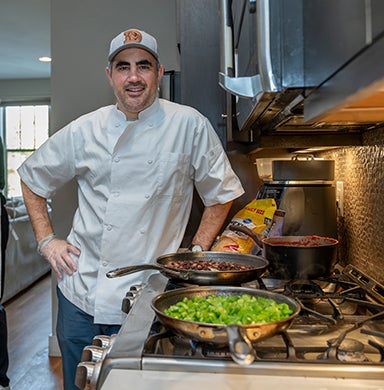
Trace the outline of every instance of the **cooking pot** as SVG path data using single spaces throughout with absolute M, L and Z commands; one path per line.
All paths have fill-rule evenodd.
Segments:
M 272 160 L 272 177 L 273 181 L 334 181 L 334 168 L 335 162 L 332 160 L 322 160 L 316 159 L 311 155 L 305 155 L 299 156 L 295 155 L 291 160 Z
M 328 277 L 337 261 L 337 253 L 338 241 L 332 238 L 316 236 L 277 236 L 263 239 L 262 241 L 264 253 L 264 257 L 268 260 L 269 264 L 268 268 L 270 276 L 280 279 L 314 279 L 320 277 Z
M 182 252 L 164 255 L 156 259 L 155 264 L 143 264 L 119 268 L 108 272 L 106 275 L 109 278 L 119 277 L 142 271 L 151 269 L 160 271 L 164 276 L 178 281 L 201 285 L 238 285 L 249 282 L 258 278 L 266 271 L 268 265 L 268 261 L 261 257 L 253 255 L 228 252 L 213 252 L 207 251 L 205 252 Z M 208 261 L 221 262 L 228 262 L 251 267 L 243 270 L 210 271 L 190 269 L 188 270 L 178 270 L 171 264 L 176 261 L 191 261 L 198 262 Z
M 228 345 L 229 347 L 232 359 L 237 363 L 243 365 L 248 365 L 252 363 L 256 356 L 252 343 L 271 337 L 278 333 L 282 332 L 289 328 L 293 320 L 300 313 L 300 305 L 293 299 L 280 294 L 274 293 L 267 291 L 241 287 L 211 286 L 213 287 L 190 287 L 169 291 L 156 296 L 152 301 L 151 305 L 157 316 L 159 321 L 179 335 L 201 342 L 219 345 Z M 190 299 L 194 297 L 207 297 L 211 295 L 231 296 L 247 294 L 254 297 L 262 297 L 272 299 L 278 303 L 285 303 L 290 307 L 293 312 L 290 316 L 278 321 L 245 325 L 231 325 L 213 324 L 189 321 L 175 318 L 167 315 L 163 312 L 170 307 L 185 298 Z

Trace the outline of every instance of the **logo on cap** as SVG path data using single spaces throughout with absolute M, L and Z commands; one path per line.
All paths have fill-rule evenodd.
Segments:
M 142 34 L 137 30 L 129 30 L 125 32 L 124 33 L 125 37 L 124 44 L 126 44 L 132 42 L 141 42 L 142 38 Z

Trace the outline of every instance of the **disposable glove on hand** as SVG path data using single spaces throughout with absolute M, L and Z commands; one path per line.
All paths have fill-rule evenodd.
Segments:
M 44 258 L 49 262 L 53 270 L 59 279 L 63 278 L 62 277 L 62 270 L 69 275 L 73 275 L 73 272 L 77 271 L 77 265 L 69 253 L 73 253 L 76 257 L 80 255 L 80 250 L 76 247 L 70 244 L 65 240 L 60 239 L 56 238 L 53 238 L 41 246 L 39 251 Z

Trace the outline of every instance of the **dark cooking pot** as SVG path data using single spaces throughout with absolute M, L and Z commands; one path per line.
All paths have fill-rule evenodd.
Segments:
M 272 175 L 273 181 L 312 181 L 316 180 L 325 181 L 334 181 L 334 168 L 335 162 L 332 160 L 317 160 L 311 155 L 303 155 L 301 156 L 295 156 L 290 160 L 276 160 L 272 161 Z
M 165 255 L 157 258 L 156 264 L 142 264 L 124 267 L 110 271 L 105 275 L 109 278 L 114 278 L 150 269 L 158 270 L 166 277 L 184 282 L 201 285 L 240 285 L 254 280 L 261 276 L 266 270 L 268 265 L 268 261 L 261 257 L 253 255 L 228 252 L 215 252 L 208 251 L 204 252 L 181 252 Z M 195 269 L 185 270 L 175 269 L 172 263 L 176 261 L 190 261 L 201 262 L 211 261 L 218 262 L 229 262 L 250 267 L 242 270 L 210 271 L 196 270 Z
M 219 345 L 228 345 L 229 347 L 232 359 L 238 364 L 247 365 L 251 364 L 254 360 L 256 356 L 252 343 L 271 337 L 278 333 L 282 332 L 289 328 L 293 320 L 300 313 L 300 306 L 294 299 L 272 292 L 250 288 L 238 287 L 212 286 L 210 287 L 191 287 L 168 291 L 157 296 L 153 300 L 151 305 L 157 316 L 159 321 L 179 335 L 201 342 Z M 285 303 L 290 307 L 293 312 L 290 316 L 278 321 L 245 325 L 233 325 L 213 324 L 189 321 L 175 318 L 165 314 L 164 311 L 184 298 L 205 297 L 212 295 L 230 296 L 247 294 L 256 297 L 270 298 L 279 303 Z
M 336 239 L 316 236 L 279 236 L 275 237 L 266 238 L 262 240 L 264 252 L 264 257 L 268 260 L 269 264 L 268 268 L 270 276 L 280 279 L 312 279 L 329 276 L 337 260 L 337 250 L 338 242 Z

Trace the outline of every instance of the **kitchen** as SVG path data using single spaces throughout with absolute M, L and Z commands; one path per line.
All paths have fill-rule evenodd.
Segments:
M 344 214 L 338 221 L 340 244 L 339 262 L 343 265 L 352 264 L 374 277 L 379 283 L 384 284 L 384 276 L 380 272 L 382 263 L 383 221 L 383 204 L 380 197 L 383 184 L 383 154 L 384 130 L 378 127 L 373 130 L 367 130 L 360 133 L 334 134 L 330 137 L 325 134 L 303 135 L 292 134 L 276 136 L 262 136 L 259 145 L 255 142 L 250 149 L 246 148 L 248 158 L 253 162 L 260 157 L 278 157 L 291 151 L 304 150 L 315 147 L 321 147 L 321 152 L 315 152 L 316 156 L 335 160 L 335 181 L 344 182 Z M 52 68 L 51 90 L 52 96 L 52 128 L 56 129 L 80 113 L 111 99 L 107 84 L 99 86 L 103 78 L 104 58 L 100 52 L 100 42 L 107 44 L 108 38 L 127 24 L 127 16 L 116 15 L 115 9 L 126 7 L 126 2 L 114 1 L 115 6 L 98 4 L 99 16 L 93 15 L 89 18 L 87 9 L 72 0 L 63 4 L 57 1 L 52 1 L 52 54 L 55 59 Z M 128 21 L 143 20 L 142 27 L 151 30 L 159 36 L 160 47 L 164 47 L 164 41 L 169 45 L 161 56 L 168 69 L 181 69 L 181 85 L 190 87 L 184 75 L 193 73 L 183 71 L 186 65 L 181 55 L 180 64 L 177 54 L 176 14 L 180 11 L 190 15 L 200 9 L 205 11 L 200 17 L 201 27 L 206 26 L 212 11 L 209 7 L 219 8 L 215 4 L 198 2 L 188 5 L 194 9 L 183 8 L 187 2 L 174 2 L 160 8 L 155 3 L 147 1 L 141 3 L 129 17 Z M 216 105 L 212 108 L 212 101 L 226 102 L 221 88 L 203 91 L 202 86 L 212 84 L 202 81 L 202 77 L 218 79 L 220 55 L 213 57 L 198 58 L 200 62 L 195 70 L 200 76 L 198 85 L 199 95 L 190 104 L 194 105 L 209 117 L 216 117 L 214 121 L 222 137 L 226 137 L 226 125 L 221 108 Z M 68 221 L 68 205 L 73 203 L 72 191 L 68 188 L 68 192 L 54 200 L 58 206 L 54 215 L 54 221 Z M 354 388 L 353 380 L 336 380 L 334 385 L 325 383 L 326 379 L 308 378 L 300 384 L 308 386 L 336 386 L 341 389 L 344 385 Z M 218 47 L 219 19 L 210 24 L 217 26 L 217 36 L 206 35 L 203 28 L 195 32 L 196 38 L 211 45 L 210 49 Z M 266 386 L 273 386 L 280 382 L 275 376 L 260 376 L 259 380 L 247 376 L 249 389 L 252 382 L 265 380 Z M 100 32 L 99 24 L 106 19 L 106 14 L 115 22 Z M 186 388 L 190 377 L 196 381 L 197 376 L 177 374 L 175 380 L 183 380 Z M 284 378 L 284 384 L 296 386 L 300 383 L 297 377 Z M 227 384 L 239 384 L 238 377 L 229 375 Z M 143 381 L 151 376 L 145 372 L 137 375 Z M 208 72 L 212 62 L 216 62 L 217 71 Z M 79 70 L 78 63 L 73 57 L 84 59 L 83 65 Z M 156 11 L 150 17 L 147 10 L 156 7 Z M 60 223 L 57 228 L 63 231 L 68 227 Z M 372 388 L 379 389 L 379 385 L 374 379 Z M 218 94 L 216 100 L 211 98 L 210 93 Z M 90 24 L 84 33 L 84 21 Z M 85 86 L 79 92 L 76 86 L 80 84 Z M 69 32 L 67 20 L 73 21 Z M 90 51 L 84 57 L 84 46 Z M 361 386 L 368 389 L 370 381 Z M 104 87 L 105 95 L 98 92 Z M 159 380 L 155 372 L 153 381 Z M 160 27 L 155 20 L 162 20 Z M 261 185 L 260 181 L 250 185 Z M 219 383 L 218 378 L 214 378 L 215 383 Z M 183 44 L 180 51 L 183 55 Z M 191 56 L 197 56 L 195 51 Z M 121 371 L 115 375 L 122 375 Z M 96 39 L 99 34 L 100 41 Z

